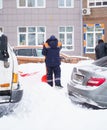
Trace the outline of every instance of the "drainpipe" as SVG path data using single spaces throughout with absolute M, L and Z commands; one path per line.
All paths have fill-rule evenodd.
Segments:
M 81 23 L 81 56 L 83 56 L 83 22 L 82 9 L 82 0 L 80 0 L 80 13 L 81 11 L 80 17 L 81 21 L 80 19 Z

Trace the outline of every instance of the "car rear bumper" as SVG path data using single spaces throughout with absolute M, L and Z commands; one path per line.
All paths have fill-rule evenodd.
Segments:
M 12 90 L 10 90 L 0 91 L 0 104 L 11 103 L 18 103 L 22 98 L 23 94 L 23 90 L 19 89 L 15 90 L 10 91 Z
M 11 96 L 10 101 L 11 103 L 15 103 L 19 102 L 22 98 L 23 94 L 23 90 L 13 90 Z
M 101 94 L 99 93 L 95 90 L 94 89 L 92 90 L 80 89 L 76 87 L 74 86 L 76 86 L 75 83 L 71 82 L 67 84 L 68 94 L 70 97 L 70 99 L 74 101 L 74 102 L 81 103 L 86 103 L 91 105 L 96 106 L 100 108 L 107 108 L 107 96 L 104 97 L 103 95 L 99 95 Z
M 11 112 L 12 110 L 13 112 L 13 109 L 17 106 L 19 102 L 22 98 L 23 94 L 23 90 L 18 90 L 20 89 L 11 91 L 10 90 L 4 91 L 0 91 L 0 117 Z

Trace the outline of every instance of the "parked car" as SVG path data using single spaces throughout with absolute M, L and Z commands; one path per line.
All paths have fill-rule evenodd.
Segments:
M 31 63 L 44 62 L 45 58 L 42 54 L 42 46 L 40 45 L 38 46 L 19 46 L 13 47 L 13 51 L 14 51 L 17 58 L 19 64 L 33 62 Z
M 42 50 L 43 46 L 41 45 L 37 45 L 39 46 L 17 46 L 13 47 L 13 49 L 17 58 L 19 64 L 26 63 L 35 63 L 39 62 L 43 63 L 45 60 L 45 58 L 42 54 Z M 71 63 L 76 63 L 81 60 L 86 60 L 90 59 L 88 57 L 72 56 L 69 55 L 64 53 L 64 52 L 61 51 L 60 56 L 62 62 Z
M 21 101 L 23 94 L 23 89 L 19 82 L 18 75 L 18 64 L 17 59 L 14 53 L 12 48 L 9 45 L 8 47 L 8 52 L 9 56 L 8 60 L 5 65 L 4 62 L 4 61 L 0 59 L 0 117 L 2 114 L 6 114 L 10 111 L 8 110 L 12 110 L 14 106 L 16 106 L 19 102 L 20 101 Z
M 96 108 L 107 108 L 107 56 L 95 61 L 94 61 L 91 63 L 86 64 L 82 65 L 78 65 L 74 67 L 71 76 L 71 78 L 67 85 L 68 93 L 68 94 L 70 98 L 73 102 L 83 104 L 87 104 L 92 106 Z

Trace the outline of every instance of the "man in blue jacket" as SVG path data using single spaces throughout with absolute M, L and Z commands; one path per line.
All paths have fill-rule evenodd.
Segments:
M 47 72 L 47 83 L 51 86 L 53 86 L 54 85 L 53 80 L 53 76 L 54 74 L 55 86 L 60 87 L 62 87 L 61 82 L 61 70 L 60 66 L 61 62 L 60 55 L 60 51 L 62 47 L 62 43 L 60 42 L 58 42 L 57 38 L 53 35 L 46 41 L 47 42 L 43 44 L 43 48 L 42 53 L 45 57 L 46 66 Z

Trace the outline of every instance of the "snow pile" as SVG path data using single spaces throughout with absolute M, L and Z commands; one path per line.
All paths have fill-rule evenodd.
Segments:
M 75 64 L 64 63 L 63 62 L 61 66 L 62 72 L 62 84 L 64 87 L 63 89 L 59 89 L 54 87 L 50 87 L 48 84 L 41 82 L 41 78 L 44 73 L 45 75 L 45 64 L 43 63 L 39 63 L 37 64 L 24 64 L 19 66 L 19 71 L 23 72 L 24 73 L 29 73 L 38 72 L 33 75 L 29 76 L 21 77 L 20 75 L 20 82 L 24 89 L 24 93 L 22 101 L 20 103 L 17 108 L 15 108 L 14 112 L 13 112 L 6 116 L 3 116 L 0 120 L 0 126 L 1 130 L 9 130 L 7 129 L 14 130 L 23 130 L 21 129 L 30 130 L 28 129 L 35 130 L 102 130 L 107 130 L 106 122 L 106 118 L 105 115 L 107 114 L 107 110 L 95 110 L 84 108 L 79 105 L 74 105 L 70 100 L 67 93 L 67 83 L 70 79 L 71 72 L 74 65 Z

